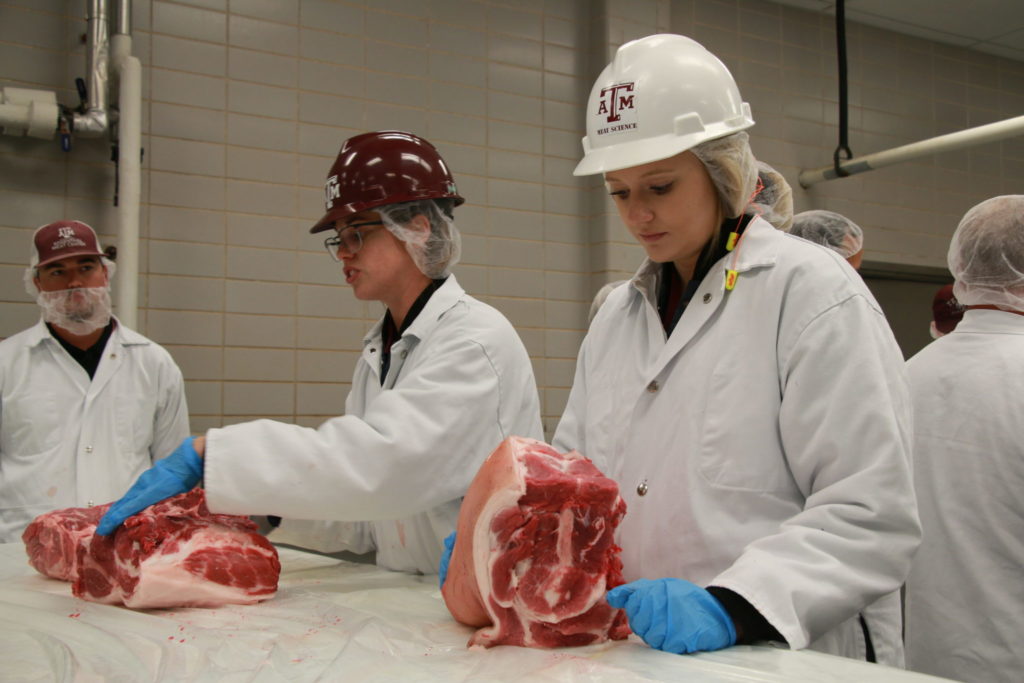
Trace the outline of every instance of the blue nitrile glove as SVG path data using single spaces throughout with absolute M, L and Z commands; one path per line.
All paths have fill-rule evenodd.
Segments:
M 454 531 L 443 540 L 444 547 L 439 565 L 439 586 L 443 587 L 446 577 L 451 556 L 455 542 L 456 534 Z
M 95 532 L 100 535 L 107 535 L 114 532 L 127 518 L 158 502 L 182 493 L 189 491 L 197 485 L 203 476 L 203 461 L 193 447 L 194 437 L 189 436 L 169 456 L 156 462 L 151 468 L 141 474 L 125 495 L 111 506 L 102 518 Z
M 625 609 L 631 629 L 653 648 L 679 654 L 722 649 L 734 645 L 737 639 L 733 621 L 721 603 L 707 591 L 686 580 L 674 578 L 664 578 L 656 580 L 642 579 L 616 587 L 607 593 L 607 601 L 612 607 Z

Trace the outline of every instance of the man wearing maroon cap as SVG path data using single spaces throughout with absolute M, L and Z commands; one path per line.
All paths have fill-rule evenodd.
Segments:
M 952 332 L 963 317 L 965 309 L 956 298 L 953 292 L 953 285 L 945 285 L 938 290 L 934 296 L 932 304 L 933 318 L 931 322 L 929 331 L 932 339 L 936 339 Z
M 104 255 L 94 230 L 82 221 L 64 220 L 42 226 L 34 232 L 29 264 L 24 279 L 27 292 L 37 300 L 43 314 L 36 325 L 0 342 L 0 542 L 15 542 L 28 522 L 41 513 L 55 509 L 106 503 L 122 495 L 138 474 L 169 453 L 188 433 L 188 417 L 181 372 L 165 349 L 119 323 L 111 314 L 110 281 L 115 265 Z

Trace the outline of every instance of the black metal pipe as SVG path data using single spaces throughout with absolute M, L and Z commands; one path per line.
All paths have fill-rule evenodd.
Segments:
M 841 161 L 851 159 L 853 155 L 848 143 L 848 95 L 846 42 L 845 21 L 845 0 L 836 0 L 836 29 L 838 68 L 839 106 L 839 143 L 833 154 L 833 163 L 835 172 L 838 177 L 846 177 L 851 174 L 841 167 Z M 846 154 L 841 158 L 840 154 Z

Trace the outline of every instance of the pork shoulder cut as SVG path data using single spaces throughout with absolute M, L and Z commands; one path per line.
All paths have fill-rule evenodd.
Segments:
M 538 647 L 576 646 L 628 637 L 629 629 L 624 612 L 610 607 L 605 600 L 605 591 L 623 583 L 619 548 L 613 541 L 614 532 L 626 509 L 615 482 L 602 474 L 588 459 L 574 451 L 564 455 L 549 445 L 530 438 L 510 437 L 500 444 L 479 469 L 461 505 L 456 538 L 442 595 L 455 620 L 478 629 L 468 643 L 487 647 L 504 644 Z
M 38 516 L 27 527 L 22 535 L 30 565 L 43 575 L 65 581 L 74 581 L 78 574 L 78 549 L 81 544 L 88 541 L 94 533 L 97 525 L 110 504 L 84 508 L 71 508 L 52 511 Z
M 214 607 L 226 604 L 250 604 L 275 596 L 281 567 L 276 550 L 257 530 L 257 525 L 245 517 L 209 513 L 202 488 L 194 490 L 158 503 L 127 519 L 111 536 L 98 536 L 93 533 L 106 507 L 62 510 L 44 514 L 31 523 L 22 536 L 32 565 L 45 575 L 72 581 L 74 596 L 97 602 L 124 605 L 133 609 L 179 607 Z M 75 544 L 75 559 L 70 573 L 60 568 L 67 565 L 68 546 Z M 61 519 L 67 527 L 61 533 Z

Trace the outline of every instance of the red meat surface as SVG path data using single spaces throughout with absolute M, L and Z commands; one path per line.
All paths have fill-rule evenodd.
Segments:
M 574 451 L 564 455 L 541 441 L 511 436 L 484 463 L 468 489 L 460 510 L 456 541 L 442 593 L 448 608 L 457 621 L 478 628 L 468 644 L 488 647 L 503 644 L 537 647 L 577 646 L 628 637 L 629 631 L 624 612 L 610 608 L 604 598 L 607 590 L 623 583 L 619 547 L 613 542 L 614 531 L 626 511 L 616 483 L 602 474 L 589 460 Z
M 87 508 L 71 508 L 49 512 L 36 517 L 34 521 L 28 525 L 22 536 L 29 559 L 29 564 L 44 576 L 66 581 L 73 581 L 78 575 L 78 548 L 81 543 L 91 538 L 102 516 L 109 507 L 109 504 Z
M 136 609 L 171 607 L 213 607 L 225 604 L 248 604 L 271 598 L 276 593 L 280 564 L 275 548 L 257 532 L 257 526 L 246 517 L 212 514 L 206 509 L 204 491 L 196 489 L 152 506 L 131 517 L 111 536 L 98 536 L 92 532 L 106 508 L 68 509 L 45 514 L 33 521 L 23 535 L 32 566 L 45 575 L 72 581 L 74 595 L 88 600 L 131 607 Z M 73 564 L 67 560 L 70 547 L 76 552 Z M 61 568 L 71 566 L 70 572 Z

